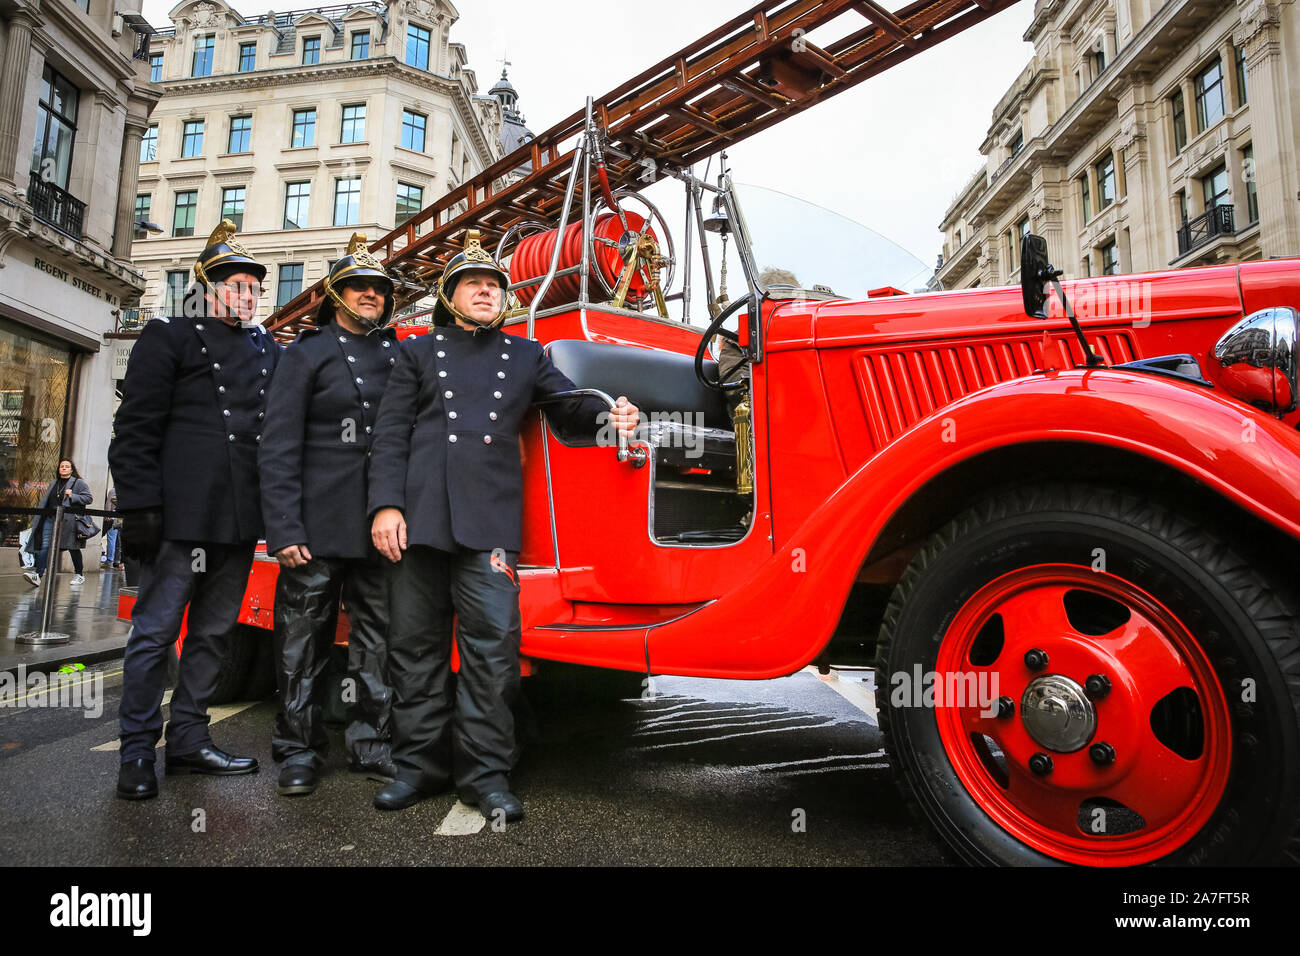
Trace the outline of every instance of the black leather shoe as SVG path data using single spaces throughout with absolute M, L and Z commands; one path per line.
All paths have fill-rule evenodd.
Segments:
M 353 773 L 362 774 L 370 780 L 387 784 L 394 782 L 397 775 L 397 769 L 390 760 L 372 764 L 361 764 L 354 761 L 349 763 L 349 771 Z
M 116 791 L 117 797 L 128 800 L 139 800 L 153 798 L 159 795 L 154 761 L 141 758 L 123 763 L 120 767 Z
M 318 774 L 315 768 L 308 764 L 291 764 L 283 767 L 279 775 L 277 788 L 279 795 L 290 796 L 311 794 L 318 787 Z
M 400 780 L 394 780 L 385 787 L 374 797 L 373 804 L 376 809 L 390 811 L 406 809 L 425 799 L 429 795 L 411 785 Z
M 213 746 L 208 746 L 189 754 L 174 756 L 168 753 L 165 764 L 165 772 L 169 775 L 183 774 L 236 775 L 251 773 L 258 771 L 258 763 L 255 758 L 237 757 L 228 754 Z
M 508 791 L 497 791 L 481 797 L 478 804 L 479 810 L 489 823 L 495 822 L 499 818 L 498 813 L 504 813 L 505 822 L 516 822 L 523 819 L 525 815 L 521 801 Z

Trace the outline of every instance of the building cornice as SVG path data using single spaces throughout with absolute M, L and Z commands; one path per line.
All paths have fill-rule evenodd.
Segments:
M 252 176 L 257 172 L 256 167 L 252 165 L 245 166 L 231 167 L 211 170 L 215 180 L 219 181 L 228 180 L 234 178 L 244 178 Z
M 331 170 L 343 169 L 344 170 L 352 169 L 361 170 L 369 166 L 371 160 L 369 156 L 360 156 L 358 157 L 337 157 L 324 160 L 322 164 L 326 169 Z
M 273 164 L 277 171 L 285 173 L 300 173 L 313 172 L 321 166 L 320 161 L 315 159 L 309 160 L 299 160 Z
M 143 292 L 146 284 L 143 276 L 126 263 L 69 236 L 36 218 L 29 207 L 0 201 L 0 236 L 7 240 L 0 249 L 0 268 L 3 268 L 3 255 L 14 241 L 21 240 L 46 248 L 73 265 L 107 278 L 111 284 L 111 290 L 120 298 L 130 298 Z
M 967 184 L 959 191 L 950 204 L 940 225 L 940 231 L 945 231 L 961 215 L 967 204 L 988 186 L 987 167 L 981 167 L 973 174 Z
M 422 177 L 431 182 L 436 179 L 438 174 L 436 168 L 426 168 L 404 160 L 396 157 L 390 159 L 388 164 L 391 168 Z
M 490 168 L 499 158 L 493 150 L 493 142 L 483 133 L 483 123 L 476 111 L 473 97 L 461 90 L 454 98 L 458 108 L 470 132 L 484 169 Z M 499 108 L 499 102 L 493 97 L 484 97 L 489 100 Z
M 391 75 L 419 87 L 453 97 L 461 87 L 454 80 L 410 67 L 390 55 L 362 60 L 349 60 L 306 66 L 295 64 L 244 73 L 227 73 L 198 78 L 191 77 L 168 80 L 163 83 L 167 95 L 176 97 L 216 93 L 229 94 L 244 91 L 264 90 L 268 86 L 319 86 L 324 82 L 361 77 Z
M 1239 7 L 1240 25 L 1234 33 L 1233 42 L 1238 45 L 1244 45 L 1259 32 L 1270 29 L 1276 30 L 1281 20 L 1280 6 L 1284 3 L 1289 4 L 1292 0 L 1250 0 Z
M 40 41 L 48 49 L 58 49 L 62 54 L 66 42 L 50 35 L 49 28 L 55 26 L 68 34 L 79 66 L 85 71 L 84 61 L 88 57 L 92 58 L 93 64 L 111 75 L 119 88 L 111 94 L 115 104 L 122 103 L 124 91 L 120 88 L 136 78 L 135 62 L 121 50 L 115 39 L 97 30 L 74 3 L 46 3 L 40 8 L 46 19 L 33 27 L 33 42 Z
M 10 0 L 10 5 L 3 9 L 4 16 L 12 22 L 23 22 L 34 31 L 45 25 L 46 21 L 41 14 L 39 2 L 35 0 Z
M 186 172 L 168 175 L 163 177 L 168 185 L 174 189 L 182 189 L 191 187 L 198 188 L 206 181 L 207 175 L 206 171 L 199 172 Z
M 1033 43 L 1036 36 L 1053 18 L 1053 14 L 1058 11 L 1061 5 L 1060 0 L 1040 0 L 1035 9 L 1030 24 L 1021 38 L 1027 42 Z
M 264 33 L 269 33 L 277 37 L 282 36 L 281 31 L 269 24 L 253 23 L 243 23 L 229 27 L 229 31 L 232 36 L 246 36 Z

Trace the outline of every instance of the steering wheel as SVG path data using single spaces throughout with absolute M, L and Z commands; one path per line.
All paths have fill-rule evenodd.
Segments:
M 611 195 L 617 204 L 610 206 L 607 198 L 598 194 L 588 222 L 588 231 L 591 237 L 588 254 L 593 262 L 597 261 L 597 244 L 612 248 L 617 254 L 616 261 L 621 260 L 611 280 L 606 278 L 604 268 L 593 268 L 592 272 L 606 293 L 612 296 L 623 279 L 631 249 L 655 227 L 655 236 L 661 245 L 665 268 L 659 287 L 666 293 L 673 283 L 675 271 L 675 259 L 672 232 L 659 210 L 641 194 L 633 190 L 621 189 Z M 619 219 L 622 232 L 618 240 L 599 235 L 595 228 L 599 217 L 605 211 L 611 212 Z M 648 263 L 639 260 L 635 270 L 644 283 L 645 291 L 641 297 L 632 300 L 639 305 L 653 298 L 648 288 L 651 284 Z M 632 211 L 632 202 L 641 204 L 645 209 L 642 227 L 638 230 L 631 227 L 625 211 Z
M 702 336 L 694 357 L 694 370 L 697 378 L 705 387 L 725 391 L 731 391 L 744 387 L 746 383 L 743 378 L 730 382 L 712 381 L 704 372 L 704 357 L 709 344 L 715 335 L 719 335 L 739 346 L 739 337 L 737 333 L 722 328 L 723 323 L 743 307 L 753 304 L 753 295 L 747 295 L 734 301 L 715 317 Z

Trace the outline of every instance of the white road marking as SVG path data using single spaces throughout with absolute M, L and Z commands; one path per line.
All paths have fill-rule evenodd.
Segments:
M 885 751 L 881 749 L 867 754 L 856 754 L 834 755 L 800 760 L 761 764 L 753 764 L 747 765 L 748 769 L 759 770 L 778 770 L 812 764 L 827 763 L 831 761 L 846 760 L 868 760 L 885 756 Z
M 803 731 L 836 725 L 845 722 L 839 718 L 829 718 L 824 723 L 805 726 L 775 728 L 724 735 L 714 737 L 642 746 L 635 749 L 645 750 L 698 745 L 746 736 L 796 731 Z
M 668 722 L 679 723 L 702 718 L 697 715 L 721 714 L 739 716 L 756 715 L 758 711 L 774 711 L 784 709 L 780 705 L 772 704 L 736 704 L 725 707 L 705 710 L 687 711 L 691 716 L 686 718 L 679 714 L 669 714 L 647 718 L 640 722 L 647 726 Z
M 800 712 L 794 712 L 778 716 L 774 716 L 768 720 L 748 720 L 742 723 L 714 723 L 703 726 L 687 726 L 683 727 L 669 726 L 634 732 L 629 736 L 636 737 L 642 737 L 660 734 L 666 734 L 683 732 L 704 731 L 718 729 L 730 729 L 738 727 L 757 726 L 788 722 L 794 720 L 813 720 L 818 719 L 819 715 Z
M 672 699 L 676 699 L 677 695 L 658 695 L 650 698 L 631 698 L 635 700 L 639 700 L 646 705 L 647 709 L 656 714 L 668 714 L 669 712 L 704 704 L 710 702 L 697 699 L 662 707 L 657 705 L 661 700 L 666 701 Z
M 258 701 L 246 701 L 209 707 L 210 725 L 217 723 L 255 705 Z M 120 738 L 92 748 L 92 751 L 115 751 L 120 750 Z M 170 702 L 172 691 L 166 690 L 161 704 L 165 705 Z M 166 744 L 165 733 L 156 746 L 161 747 Z
M 818 678 L 827 686 L 843 697 L 870 717 L 873 723 L 878 723 L 878 713 L 874 690 L 857 681 L 841 680 L 832 668 L 831 674 L 824 677 L 817 673 Z M 816 674 L 816 668 L 810 669 Z
M 855 764 L 849 765 L 786 771 L 777 771 L 775 775 L 782 776 L 817 774 L 862 769 L 887 769 L 890 765 L 886 762 L 877 762 L 875 763 Z
M 120 675 L 122 670 L 111 672 L 79 672 L 84 674 L 83 678 L 75 681 L 71 680 L 72 674 L 68 673 L 55 672 L 47 677 L 47 684 L 45 688 L 32 691 L 20 697 L 6 698 L 2 701 L 3 706 L 20 706 L 22 701 L 35 697 L 45 697 L 63 688 L 70 689 L 94 683 L 97 675 L 101 679 Z
M 457 800 L 442 821 L 435 834 L 441 836 L 466 836 L 475 834 L 481 831 L 487 822 L 477 808 L 469 806 Z

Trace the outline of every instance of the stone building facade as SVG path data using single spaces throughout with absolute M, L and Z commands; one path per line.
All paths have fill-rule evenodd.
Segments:
M 449 41 L 449 30 L 459 15 L 446 0 L 387 0 L 244 17 L 221 0 L 185 0 L 170 11 L 171 29 L 160 29 L 152 47 L 150 66 L 164 93 L 141 146 L 136 208 L 139 223 L 132 257 L 149 281 L 140 318 L 171 312 L 192 276 L 190 269 L 208 234 L 224 216 L 237 223 L 242 244 L 269 267 L 259 320 L 324 276 L 356 231 L 377 238 L 501 157 L 502 105 L 496 97 L 480 94 L 463 45 Z
M 96 507 L 103 507 L 108 480 L 106 454 L 111 432 L 115 376 L 122 356 L 112 336 L 121 310 L 138 301 L 146 282 L 130 263 L 138 151 L 161 91 L 151 82 L 146 58 L 149 27 L 139 13 L 139 0 L 0 0 L 0 505 L 34 507 L 55 475 L 59 457 L 71 457 L 92 488 Z M 0 517 L 0 545 L 12 545 L 29 519 Z
M 935 282 L 945 289 L 1019 282 L 1019 236 L 1028 231 L 1046 236 L 1050 260 L 1070 277 L 1131 272 L 1300 254 L 1300 18 L 1293 0 L 1037 0 L 1025 38 L 1035 46 L 1034 57 L 994 109 L 992 125 L 980 150 L 988 160 L 951 204 L 940 227 L 945 239 Z

